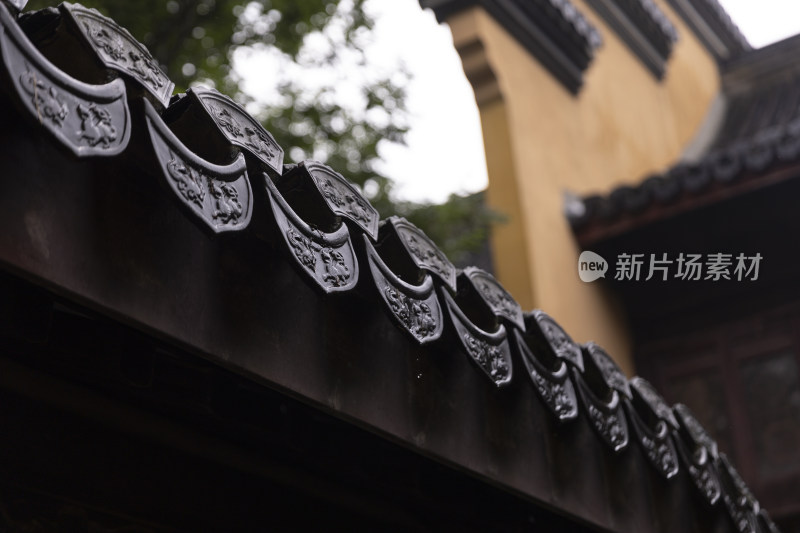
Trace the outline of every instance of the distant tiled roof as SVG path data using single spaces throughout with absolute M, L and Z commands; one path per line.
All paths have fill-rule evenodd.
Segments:
M 583 73 L 588 67 L 594 56 L 595 50 L 603 43 L 599 32 L 569 0 L 419 0 L 422 7 L 432 9 L 440 22 L 458 12 L 474 6 L 482 7 L 501 24 L 563 84 L 571 91 L 577 93 L 583 82 Z
M 667 61 L 678 38 L 677 30 L 663 11 L 651 0 L 587 0 L 588 4 L 594 9 L 619 36 L 628 47 L 657 78 L 661 79 L 665 73 Z
M 721 99 L 725 111 L 711 125 L 712 130 L 699 153 L 690 160 L 679 162 L 663 172 L 648 177 L 637 184 L 619 186 L 608 193 L 568 199 L 566 207 L 567 215 L 574 229 L 580 233 L 586 226 L 612 224 L 621 217 L 634 217 L 652 208 L 668 206 L 699 200 L 721 189 L 756 186 L 765 175 L 800 162 L 800 60 L 800 35 L 743 55 L 728 64 L 722 74 L 723 86 Z
M 669 0 L 670 4 L 689 26 L 718 62 L 723 63 L 736 58 L 752 49 L 747 40 L 725 10 L 717 0 Z
M 739 524 L 768 523 L 768 517 L 686 408 L 671 407 L 641 378 L 630 383 L 606 352 L 594 343 L 579 345 L 551 318 L 541 311 L 525 312 L 491 275 L 473 267 L 459 271 L 426 235 L 402 218 L 379 221 L 379 214 L 344 176 L 317 161 L 283 166 L 283 150 L 257 121 L 230 99 L 210 89 L 197 89 L 166 99 L 170 82 L 143 46 L 101 14 L 72 4 L 26 18 L 25 31 L 36 34 L 36 22 L 60 17 L 71 23 L 48 27 L 59 33 L 60 46 L 82 43 L 72 60 L 96 66 L 100 86 L 79 81 L 51 62 L 36 47 L 5 2 L 0 2 L 0 49 L 2 56 L 3 111 L 13 118 L 0 127 L 23 132 L 16 146 L 28 150 L 60 148 L 72 173 L 41 172 L 49 160 L 23 156 L 28 179 L 6 181 L 7 187 L 25 191 L 18 197 L 47 201 L 38 185 L 57 182 L 73 195 L 59 205 L 59 215 L 86 221 L 88 238 L 77 223 L 43 256 L 21 253 L 33 232 L 40 241 L 43 230 L 29 227 L 29 214 L 5 228 L 0 255 L 19 272 L 40 268 L 30 279 L 47 279 L 54 263 L 83 237 L 90 240 L 90 249 L 119 245 L 111 255 L 137 258 L 136 268 L 135 305 L 157 305 L 158 311 L 139 318 L 155 331 L 177 315 L 190 322 L 198 344 L 220 340 L 203 327 L 235 334 L 245 347 L 253 347 L 249 334 L 275 326 L 267 320 L 241 324 L 210 319 L 214 306 L 224 302 L 225 312 L 237 314 L 242 298 L 258 303 L 275 295 L 263 287 L 300 282 L 318 297 L 299 302 L 268 301 L 274 319 L 294 308 L 312 316 L 324 312 L 333 325 L 328 332 L 310 329 L 304 339 L 289 339 L 290 345 L 257 346 L 258 357 L 243 357 L 234 347 L 197 348 L 245 374 L 273 383 L 308 398 L 315 379 L 306 377 L 316 360 L 308 359 L 293 372 L 283 371 L 318 347 L 312 340 L 325 338 L 329 343 L 344 331 L 363 335 L 379 367 L 387 356 L 419 354 L 422 345 L 435 347 L 441 354 L 422 353 L 421 358 L 446 359 L 470 385 L 489 387 L 486 404 L 466 401 L 449 390 L 418 394 L 419 411 L 399 413 L 410 420 L 427 410 L 480 410 L 475 419 L 490 423 L 492 408 L 514 417 L 523 411 L 519 398 L 529 398 L 556 424 L 554 436 L 539 428 L 537 435 L 567 442 L 581 426 L 580 453 L 601 462 L 610 453 L 625 456 L 626 471 L 617 482 L 628 484 L 631 472 L 661 484 L 680 483 L 679 490 L 697 493 L 706 505 L 725 512 Z M 506 463 L 543 455 L 542 440 L 517 440 L 524 426 L 546 423 L 526 419 L 518 425 L 495 425 L 493 432 L 452 426 L 425 428 L 433 437 L 450 430 L 445 441 L 426 441 L 425 434 L 396 434 L 384 411 L 411 408 L 405 398 L 396 406 L 377 405 L 380 418 L 361 422 L 403 441 L 409 448 L 435 455 L 444 442 L 460 447 L 464 439 L 490 439 Z M 238 279 L 220 279 L 220 286 L 204 286 L 206 271 L 179 289 L 157 282 L 156 300 L 180 292 L 177 306 L 153 304 L 142 287 L 156 277 L 176 274 L 166 257 L 174 245 L 188 255 L 207 253 L 213 266 L 209 281 L 229 262 Z M 119 190 L 135 190 L 159 209 L 135 211 L 149 202 L 131 202 L 121 214 L 108 207 L 88 223 L 102 200 L 83 196 L 99 183 L 122 205 Z M 367 317 L 391 320 L 407 343 L 393 352 L 378 344 L 381 335 L 370 336 Z M 66 292 L 87 301 L 103 280 L 89 275 L 94 258 L 79 253 L 79 283 Z M 627 486 L 611 486 L 595 497 L 604 514 L 591 517 L 609 529 L 615 499 Z M 103 270 L 115 290 L 106 307 L 123 316 L 131 298 L 119 296 L 129 279 L 118 279 Z M 521 482 L 505 463 L 475 472 L 497 484 Z M 280 372 L 253 363 L 265 351 L 287 351 Z M 565 496 L 553 488 L 535 496 L 550 506 L 562 506 Z M 355 307 L 363 314 L 351 331 L 336 316 Z M 362 404 L 342 406 L 330 400 L 347 419 L 363 417 Z M 140 248 L 114 242 L 122 230 L 146 245 Z M 57 264 L 59 279 L 46 280 L 53 288 L 70 276 L 67 264 Z M 251 257 L 267 257 L 271 268 L 252 272 Z M 462 457 L 443 457 L 469 471 L 476 466 Z M 208 308 L 184 303 L 208 292 Z M 116 216 L 123 221 L 106 234 L 101 226 Z M 451 374 L 437 375 L 438 383 L 455 386 Z M 546 480 L 557 479 L 562 471 L 536 472 Z M 342 293 L 362 298 L 357 305 L 340 297 Z M 521 387 L 533 387 L 531 396 L 520 396 Z M 428 405 L 436 392 L 442 400 L 438 406 Z M 207 247 L 234 242 L 240 245 L 221 249 Z M 485 391 L 468 390 L 468 398 L 476 398 Z M 420 380 L 401 373 L 393 380 Z M 188 271 L 194 258 L 180 257 Z M 582 470 L 568 474 L 580 483 Z M 320 343 L 323 350 L 335 350 L 333 344 Z M 321 374 L 337 371 L 327 363 Z M 377 394 L 380 383 L 364 389 Z M 189 242 L 203 251 L 186 250 Z M 151 259 L 159 269 L 147 271 Z M 206 321 L 192 322 L 200 312 Z M 552 468 L 552 456 L 541 462 Z M 81 211 L 72 202 L 90 206 Z M 68 189 L 75 182 L 86 188 Z M 184 216 L 196 225 L 182 224 Z M 686 475 L 669 482 L 682 470 Z M 125 219 L 136 212 L 136 222 Z

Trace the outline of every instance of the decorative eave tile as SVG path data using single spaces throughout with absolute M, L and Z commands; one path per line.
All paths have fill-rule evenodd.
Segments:
M 694 446 L 704 446 L 708 451 L 714 461 L 719 455 L 717 443 L 694 416 L 687 406 L 680 404 L 673 405 L 673 411 L 675 418 L 679 425 L 680 431 L 685 439 L 693 443 Z
M 656 471 L 666 479 L 673 479 L 679 472 L 679 459 L 671 436 L 672 424 L 664 417 L 673 418 L 670 408 L 666 403 L 644 379 L 636 377 L 631 382 L 631 390 L 633 394 L 633 401 L 623 401 L 627 414 L 639 442 L 645 455 Z
M 578 394 L 584 406 L 584 411 L 593 429 L 600 438 L 613 452 L 618 453 L 625 449 L 629 442 L 629 431 L 618 390 L 608 388 L 605 398 L 601 399 L 589 386 L 578 369 L 572 367 L 573 380 L 577 386 Z
M 534 320 L 527 320 L 527 327 L 530 334 L 531 328 L 536 327 L 550 346 L 555 355 L 569 362 L 581 371 L 584 370 L 583 354 L 580 347 L 553 318 L 543 311 L 539 310 L 535 310 L 530 313 L 530 317 Z
M 621 387 L 617 376 L 610 372 L 602 355 L 609 356 L 593 342 L 583 346 L 584 362 L 585 369 L 582 371 L 572 366 L 572 376 L 589 422 L 602 441 L 614 452 L 620 452 L 628 446 L 629 440 L 629 430 L 624 411 L 623 403 L 624 392 L 620 392 Z
M 389 224 L 393 229 L 418 267 L 431 273 L 449 287 L 452 291 L 456 292 L 456 269 L 446 256 L 424 232 L 403 218 L 393 216 L 383 221 L 382 224 Z
M 629 402 L 623 402 L 630 419 L 639 443 L 646 457 L 655 470 L 667 480 L 674 478 L 679 473 L 679 462 L 677 452 L 671 438 L 667 424 L 663 421 L 659 422 L 655 431 L 651 430 L 641 419 Z
M 200 104 L 212 118 L 217 128 L 228 140 L 231 144 L 238 147 L 252 155 L 275 172 L 280 175 L 282 171 L 284 152 L 269 132 L 243 108 L 228 97 L 215 90 L 201 87 L 187 89 L 187 95 Z
M 652 411 L 654 415 L 668 423 L 676 431 L 679 427 L 678 422 L 673 413 L 671 408 L 664 399 L 648 381 L 638 376 L 634 376 L 629 382 L 630 388 L 634 396 L 634 400 L 641 400 Z
M 738 533 L 761 533 L 758 527 L 756 517 L 760 510 L 760 505 L 724 453 L 720 453 L 715 462 L 716 467 L 719 472 L 722 490 L 722 497 L 726 508 L 733 522 Z
M 145 114 L 145 119 L 162 178 L 180 204 L 190 211 L 203 227 L 217 233 L 244 229 L 249 224 L 253 207 L 253 197 L 251 185 L 247 177 L 246 164 L 242 153 L 229 165 L 216 165 L 203 159 L 188 149 L 166 125 L 148 100 L 143 99 Z
M 126 149 L 130 136 L 131 120 L 123 81 L 118 79 L 103 85 L 92 85 L 84 83 L 68 75 L 51 63 L 36 49 L 17 24 L 5 4 L 0 3 L 0 47 L 6 77 L 16 97 L 33 121 L 41 125 L 58 142 L 78 157 L 99 156 L 114 156 Z
M 513 298 L 492 275 L 485 271 L 476 267 L 468 267 L 463 270 L 463 273 L 473 286 L 477 293 L 496 316 L 504 319 L 524 332 L 525 326 L 522 310 L 520 306 Z
M 107 68 L 121 73 L 141 86 L 158 102 L 164 107 L 168 106 L 175 84 L 170 80 L 144 45 L 140 43 L 124 28 L 95 9 L 90 9 L 81 5 L 64 2 L 59 7 L 65 18 L 73 23 L 102 64 Z
M 772 520 L 770 516 L 765 509 L 761 508 L 756 516 L 757 523 L 760 529 L 760 533 L 779 533 L 779 530 L 776 525 Z
M 12 11 L 17 13 L 23 10 L 28 1 L 29 0 L 1 0 L 6 3 Z
M 345 177 L 328 166 L 315 161 L 304 161 L 284 171 L 278 183 L 279 190 L 284 191 L 284 186 L 290 188 L 303 185 L 299 182 L 310 181 L 333 213 L 350 221 L 356 225 L 374 241 L 378 238 L 379 213 L 353 184 L 348 181 Z
M 677 403 L 672 409 L 680 428 L 674 435 L 674 439 L 678 453 L 695 487 L 709 506 L 716 506 L 722 497 L 722 490 L 720 485 L 719 476 L 714 465 L 714 461 L 708 446 L 705 442 L 709 443 L 716 451 L 716 443 L 711 439 L 685 406 Z M 687 426 L 697 426 L 689 430 Z
M 617 364 L 603 348 L 594 342 L 585 343 L 585 351 L 592 359 L 597 366 L 608 385 L 619 392 L 628 399 L 632 399 L 632 395 L 627 378 Z
M 409 284 L 395 275 L 382 259 L 370 241 L 369 237 L 365 234 L 363 238 L 368 264 L 376 290 L 394 322 L 415 341 L 419 344 L 425 344 L 440 339 L 443 329 L 443 315 L 440 303 L 437 297 L 433 280 L 429 274 L 425 275 L 422 283 L 418 285 Z
M 538 354 L 527 341 L 527 334 L 517 329 L 513 329 L 512 345 L 517 347 L 519 355 L 525 366 L 534 388 L 545 405 L 554 417 L 561 422 L 572 420 L 578 417 L 578 402 L 576 393 L 573 385 L 569 378 L 569 367 L 564 360 L 553 355 L 549 356 L 556 368 L 551 370 L 545 362 L 539 359 L 543 354 Z
M 266 189 L 275 223 L 292 261 L 299 271 L 309 278 L 325 293 L 343 292 L 352 289 L 358 281 L 359 270 L 348 228 L 341 222 L 336 230 L 327 232 L 311 227 L 289 205 L 266 173 L 262 173 L 261 177 Z
M 513 375 L 510 349 L 505 328 L 501 325 L 493 332 L 488 332 L 475 325 L 464 313 L 446 290 L 440 289 L 440 296 L 443 300 L 449 316 L 461 349 L 468 357 L 497 388 L 509 385 Z

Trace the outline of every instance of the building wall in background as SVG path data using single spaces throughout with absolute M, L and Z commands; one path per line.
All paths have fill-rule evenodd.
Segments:
M 621 183 L 637 183 L 650 172 L 658 171 L 675 162 L 695 134 L 720 86 L 718 70 L 713 58 L 665 2 L 658 3 L 678 31 L 678 39 L 668 63 L 665 78 L 658 81 L 593 10 L 581 0 L 574 0 L 575 6 L 599 29 L 604 42 L 584 76 L 584 86 L 576 97 L 565 88 L 497 22 L 480 7 L 465 10 L 447 19 L 467 75 L 473 85 L 480 109 L 489 175 L 488 201 L 491 207 L 505 214 L 508 222 L 495 228 L 492 240 L 496 276 L 525 308 L 544 308 L 581 342 L 594 339 L 614 355 L 627 373 L 633 373 L 630 336 L 621 310 L 610 293 L 599 284 L 584 284 L 577 276 L 578 249 L 563 211 L 565 191 L 580 194 L 605 191 Z

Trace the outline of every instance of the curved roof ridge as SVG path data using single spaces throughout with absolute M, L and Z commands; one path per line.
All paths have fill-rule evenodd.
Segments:
M 218 97 L 208 107 L 197 99 L 205 94 L 173 98 L 163 112 L 141 92 L 139 76 L 127 76 L 117 85 L 131 112 L 130 140 L 117 152 L 86 153 L 69 149 L 71 145 L 102 144 L 123 112 L 99 109 L 89 93 L 78 103 L 69 91 L 74 79 L 56 65 L 41 61 L 37 66 L 48 78 L 26 76 L 28 66 L 10 54 L 9 32 L 18 38 L 14 44 L 31 56 L 34 47 L 0 1 L 0 41 L 5 99 L 15 104 L 2 107 L 9 117 L 27 121 L 29 127 L 20 128 L 21 142 L 35 142 L 67 123 L 71 134 L 46 141 L 60 148 L 64 158 L 22 158 L 31 179 L 10 181 L 8 185 L 41 195 L 40 185 L 52 180 L 65 188 L 78 181 L 81 187 L 70 199 L 76 201 L 96 184 L 96 174 L 119 162 L 119 171 L 142 195 L 158 196 L 158 210 L 183 209 L 176 215 L 190 218 L 197 226 L 174 224 L 158 238 L 164 241 L 195 231 L 205 231 L 205 239 L 186 239 L 199 247 L 226 244 L 228 248 L 210 250 L 212 267 L 220 271 L 228 260 L 235 272 L 247 271 L 250 248 L 269 247 L 267 268 L 255 273 L 262 283 L 284 265 L 312 289 L 302 302 L 271 301 L 280 313 L 289 308 L 312 314 L 325 313 L 334 331 L 309 332 L 302 346 L 259 346 L 264 351 L 288 350 L 287 359 L 302 358 L 309 349 L 331 351 L 345 321 L 338 315 L 357 309 L 361 322 L 347 332 L 355 335 L 383 316 L 406 334 L 407 345 L 386 355 L 384 345 L 372 348 L 382 356 L 447 359 L 439 382 L 456 388 L 470 370 L 481 377 L 468 379 L 462 402 L 453 404 L 450 388 L 420 394 L 421 405 L 378 406 L 379 418 L 364 421 L 425 455 L 451 449 L 422 434 L 394 434 L 383 409 L 422 409 L 400 413 L 411 419 L 428 409 L 473 409 L 482 429 L 444 426 L 448 441 L 480 440 L 478 463 L 458 453 L 441 459 L 517 492 L 527 486 L 526 496 L 548 507 L 564 505 L 562 486 L 526 485 L 513 464 L 529 467 L 532 454 L 547 468 L 554 468 L 542 442 L 555 438 L 557 447 L 577 431 L 584 432 L 572 447 L 599 471 L 608 457 L 625 457 L 625 481 L 635 469 L 638 483 L 666 483 L 681 469 L 687 469 L 679 490 L 696 491 L 708 500 L 707 483 L 717 480 L 732 518 L 769 520 L 724 457 L 713 457 L 705 442 L 677 422 L 655 391 L 630 385 L 612 359 L 596 344 L 577 345 L 554 320 L 542 312 L 526 313 L 491 275 L 471 267 L 456 273 L 444 254 L 419 230 L 403 219 L 385 219 L 375 235 L 376 212 L 344 176 L 320 163 L 277 166 L 277 146 L 237 106 Z M 572 500 L 575 519 L 622 531 L 626 525 L 613 523 L 616 494 L 603 493 L 589 510 Z M 289 388 L 299 380 L 306 387 L 294 392 L 301 397 L 314 387 L 308 366 L 288 377 L 267 366 L 241 372 Z M 210 288 L 209 308 L 227 298 L 227 310 L 239 310 L 239 300 L 264 298 L 264 294 L 246 294 L 257 281 L 247 277 L 233 293 L 228 286 Z M 219 327 L 245 337 L 271 323 L 222 324 L 189 320 L 195 330 Z M 361 406 L 343 405 L 336 390 L 330 404 L 345 418 L 365 416 Z M 538 440 L 516 441 L 524 424 L 553 428 Z M 58 162 L 89 170 L 77 177 L 40 170 Z M 129 217 L 132 212 L 106 206 L 96 214 L 90 207 L 80 217 Z M 531 402 L 542 413 L 534 424 L 513 417 L 526 412 L 519 402 Z M 122 225 L 142 242 L 147 242 L 146 227 L 141 218 Z M 160 242 L 157 250 L 125 249 L 129 254 L 163 254 L 184 242 Z M 227 368 L 238 365 L 235 348 L 227 346 L 217 355 Z M 183 137 L 194 135 L 204 140 L 195 147 L 185 145 Z M 180 308 L 182 318 L 211 311 Z M 487 416 L 497 408 L 515 424 Z M 108 179 L 100 190 L 122 195 Z M 93 258 L 80 257 L 81 276 Z M 381 382 L 365 388 L 371 395 L 387 384 Z M 439 353 L 415 351 L 427 342 Z M 73 294 L 94 283 L 88 275 Z M 376 344 L 381 338 L 372 331 L 363 338 Z M 541 473 L 543 479 L 559 478 L 561 471 Z M 497 464 L 495 447 L 509 453 Z M 162 305 L 156 314 L 176 312 L 170 305 Z M 53 248 L 53 255 L 71 247 L 69 242 Z M 104 232 L 91 228 L 92 245 Z M 158 268 L 174 273 L 158 255 Z M 199 258 L 182 258 L 181 270 Z M 63 82 L 58 88 L 46 85 L 51 78 Z M 136 212 L 147 219 L 164 213 Z M 190 292 L 204 292 L 207 288 L 188 285 Z M 473 399 L 485 393 L 486 406 Z M 161 288 L 168 293 L 182 290 L 171 286 Z M 393 378 L 415 382 L 408 374 Z M 351 355 L 345 350 L 335 356 L 346 359 Z M 568 475 L 579 478 L 585 473 L 577 470 Z M 0 126 L 16 128 L 16 123 L 7 121 Z M 312 341 L 327 335 L 319 347 Z M 88 136 L 90 128 L 102 137 Z

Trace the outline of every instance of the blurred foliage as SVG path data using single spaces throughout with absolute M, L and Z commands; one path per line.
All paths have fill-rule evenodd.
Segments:
M 253 97 L 242 92 L 237 73 L 231 70 L 232 55 L 239 47 L 268 48 L 280 55 L 283 64 L 309 69 L 326 68 L 344 76 L 345 69 L 340 57 L 354 58 L 360 68 L 371 69 L 364 52 L 374 22 L 364 8 L 365 0 L 80 0 L 84 6 L 96 8 L 127 29 L 148 48 L 176 85 L 176 92 L 182 92 L 194 82 L 212 85 L 242 103 L 253 102 Z M 465 257 L 481 249 L 487 237 L 490 222 L 497 219 L 482 204 L 482 195 L 463 197 L 453 195 L 443 206 L 394 201 L 391 193 L 392 181 L 375 169 L 380 157 L 378 146 L 381 141 L 403 143 L 406 131 L 405 84 L 409 77 L 400 64 L 385 78 L 370 79 L 368 75 L 360 88 L 363 109 L 345 105 L 336 94 L 336 75 L 311 89 L 282 71 L 271 73 L 281 99 L 253 112 L 287 152 L 287 162 L 313 158 L 326 163 L 360 186 L 383 217 L 399 214 L 407 217 L 434 239 L 451 258 Z M 328 53 L 310 53 L 305 50 L 310 36 L 323 37 Z M 30 0 L 25 11 L 56 5 L 54 0 Z

